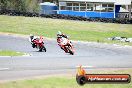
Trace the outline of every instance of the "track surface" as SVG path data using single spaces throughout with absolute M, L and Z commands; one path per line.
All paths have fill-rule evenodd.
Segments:
M 31 56 L 27 56 L 9 57 L 0 57 L 0 80 L 9 80 L 36 76 L 47 75 L 51 74 L 52 75 L 54 74 L 75 73 L 75 66 L 81 65 L 85 65 L 90 66 L 90 69 L 101 68 L 132 68 L 132 47 L 125 47 L 110 45 L 106 44 L 92 43 L 72 42 L 74 43 L 76 51 L 74 56 L 64 53 L 57 44 L 55 40 L 45 40 L 45 45 L 47 49 L 47 52 L 39 52 L 35 49 L 32 48 L 28 40 L 28 38 L 25 38 L 8 35 L 0 35 L 0 49 L 5 50 L 13 50 L 21 52 L 23 52 L 31 54 Z

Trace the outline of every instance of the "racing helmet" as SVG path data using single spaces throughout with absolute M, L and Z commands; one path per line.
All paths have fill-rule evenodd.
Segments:
M 33 34 L 30 34 L 30 38 L 31 40 L 35 37 L 34 36 Z
M 61 35 L 62 34 L 59 30 L 57 33 L 57 35 Z
M 35 36 L 32 34 L 30 34 L 30 36 Z
M 59 30 L 57 33 L 57 36 L 63 35 L 62 34 Z

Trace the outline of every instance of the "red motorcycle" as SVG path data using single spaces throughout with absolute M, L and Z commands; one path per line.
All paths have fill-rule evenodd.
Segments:
M 33 48 L 35 48 L 39 49 L 40 52 L 44 51 L 45 53 L 46 51 L 46 49 L 44 45 L 44 41 L 42 36 L 39 37 L 41 38 L 34 38 L 34 36 L 30 36 L 30 40 Z
M 74 48 L 70 40 L 66 38 L 62 37 L 58 38 L 57 37 L 57 42 L 60 44 L 58 44 L 61 48 L 62 49 L 67 53 L 71 53 L 69 54 L 74 55 Z

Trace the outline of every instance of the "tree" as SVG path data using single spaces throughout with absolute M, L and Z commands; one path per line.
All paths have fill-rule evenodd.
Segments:
M 1 0 L 0 3 L 0 7 L 2 10 L 6 10 L 9 6 L 10 2 L 10 0 Z
M 53 2 L 53 0 L 0 0 L 0 9 L 5 10 L 13 10 L 25 12 L 38 12 L 39 10 L 39 3 L 46 2 Z

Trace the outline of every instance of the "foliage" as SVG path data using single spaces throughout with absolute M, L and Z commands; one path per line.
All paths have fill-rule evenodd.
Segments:
M 38 11 L 39 3 L 43 1 L 41 0 L 0 0 L 0 6 L 1 10 L 14 10 L 24 12 L 37 12 Z

